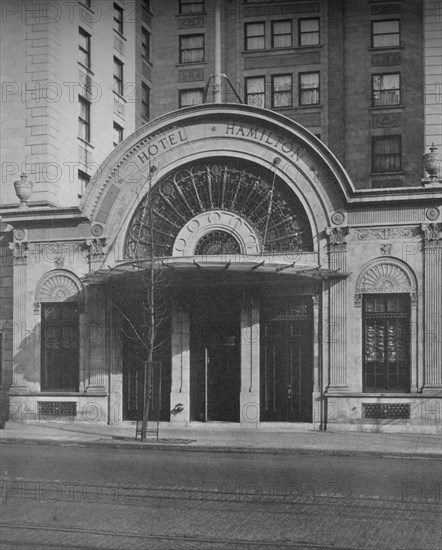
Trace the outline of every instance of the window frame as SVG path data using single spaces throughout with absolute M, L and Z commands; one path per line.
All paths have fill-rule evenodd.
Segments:
M 114 56 L 113 59 L 113 91 L 123 98 L 124 95 L 124 64 L 118 57 Z M 118 66 L 118 74 L 116 74 L 116 69 Z
M 290 19 L 283 20 L 277 20 L 271 21 L 271 49 L 280 49 L 289 48 L 293 47 L 293 21 Z M 275 25 L 279 23 L 290 23 L 290 33 L 281 33 L 275 34 Z M 290 44 L 282 46 L 275 46 L 275 37 L 283 36 L 287 36 L 290 35 Z
M 87 100 L 84 96 L 79 95 L 78 99 L 80 106 L 80 111 L 78 117 L 79 128 L 84 128 L 85 132 L 84 133 L 86 137 L 83 137 L 83 135 L 78 135 L 78 138 L 89 143 L 90 143 L 91 139 L 91 102 Z M 86 117 L 82 117 L 82 109 L 81 105 L 85 107 Z M 78 131 L 78 134 L 83 134 L 83 132 Z
M 81 38 L 79 44 L 79 50 L 82 55 L 82 61 L 80 61 L 80 64 L 89 70 L 91 70 L 91 35 L 85 30 L 80 26 L 79 29 L 79 33 L 80 37 L 82 37 L 86 39 L 86 48 L 83 47 L 81 43 Z M 83 61 L 86 60 L 86 63 Z
M 79 184 L 80 189 L 79 190 L 78 197 L 80 198 L 84 195 L 85 190 L 89 183 L 91 178 L 87 173 L 82 170 L 78 169 L 77 174 L 77 181 Z
M 113 143 L 114 147 L 118 146 L 123 140 L 123 136 L 124 128 L 120 125 L 114 121 L 113 124 Z M 118 139 L 117 143 L 115 140 L 115 136 L 118 135 Z
M 255 22 L 249 22 L 244 24 L 244 51 L 260 51 L 266 49 L 266 27 L 265 22 L 261 21 Z M 258 25 L 262 26 L 263 31 L 263 35 L 259 35 L 249 36 L 247 30 L 253 25 Z M 262 47 L 256 48 L 248 48 L 248 39 L 256 39 L 258 38 L 262 38 L 263 43 Z
M 144 60 L 150 61 L 151 47 L 151 34 L 147 28 L 143 26 L 142 25 L 141 32 L 141 54 Z
M 257 106 L 253 103 L 249 103 L 248 97 L 253 96 L 257 95 L 262 96 L 263 100 L 261 108 L 265 108 L 266 104 L 266 79 L 265 75 L 258 75 L 252 76 L 245 77 L 244 84 L 244 93 L 245 91 L 244 98 L 246 105 Z M 263 92 L 257 92 L 249 93 L 248 88 L 248 80 L 257 80 L 262 80 L 263 84 Z
M 80 370 L 80 303 L 76 301 L 66 301 L 62 302 L 41 302 L 41 342 L 40 346 L 41 352 L 41 391 L 79 392 Z M 48 328 L 52 325 L 59 331 L 72 328 L 75 330 L 74 336 L 76 372 L 68 372 L 66 365 L 66 360 L 54 360 L 57 356 L 57 352 L 50 354 L 51 345 L 58 341 L 66 342 L 66 333 L 62 332 L 57 332 L 56 339 L 51 332 L 48 338 Z M 60 312 L 63 308 L 74 309 L 75 322 L 64 326 L 58 319 L 64 315 Z M 73 347 L 65 345 L 62 347 L 51 348 L 57 350 L 64 350 L 64 353 L 59 351 L 58 355 L 72 362 L 69 366 L 73 368 Z M 45 313 L 50 308 L 59 310 L 53 321 L 47 321 Z M 53 381 L 58 378 L 63 382 L 54 386 Z M 67 380 L 72 383 L 76 382 L 71 385 L 66 385 Z M 71 376 L 71 381 L 66 377 L 69 373 Z
M 409 294 L 405 293 L 393 293 L 389 294 L 379 293 L 376 294 L 368 293 L 363 295 L 362 314 L 362 392 L 367 393 L 409 393 L 411 389 L 411 333 L 409 328 L 411 319 L 411 299 Z M 388 332 L 389 323 L 393 320 L 402 321 L 402 330 L 407 332 L 404 341 L 406 343 L 405 358 L 402 360 L 396 358 L 396 375 L 397 379 L 402 378 L 407 382 L 402 385 L 398 385 L 390 386 L 390 363 L 389 359 Z M 367 384 L 366 380 L 369 375 L 368 370 L 370 361 L 366 360 L 367 352 L 367 332 L 366 327 L 370 320 L 375 323 L 378 322 L 387 326 L 387 331 L 384 327 L 381 350 L 385 351 L 383 361 L 378 361 L 376 357 L 371 367 L 373 371 L 372 375 L 375 381 L 374 385 Z M 386 311 L 381 312 L 367 312 L 366 307 L 368 299 L 383 300 L 387 305 Z M 388 301 L 393 299 L 402 301 L 404 305 L 403 311 L 388 311 Z M 375 380 L 381 376 L 386 377 L 387 384 L 378 385 Z M 398 362 L 402 362 L 401 371 L 398 370 Z M 377 356 L 378 347 L 375 343 L 375 356 Z M 375 335 L 375 339 L 378 340 L 378 335 Z
M 401 105 L 401 72 L 393 72 L 391 73 L 375 73 L 371 75 L 372 104 L 373 107 L 393 107 Z M 386 76 L 398 76 L 398 87 L 385 89 L 375 90 L 374 85 L 375 78 Z M 379 97 L 382 97 L 382 92 L 386 93 L 396 91 L 397 89 L 398 95 L 398 103 L 375 103 L 375 92 L 379 92 Z
M 149 120 L 150 118 L 150 88 L 145 82 L 141 82 L 141 114 L 145 119 Z M 145 95 L 146 90 L 147 94 Z
M 179 64 L 188 64 L 205 63 L 205 33 L 198 33 L 196 34 L 188 34 L 179 36 Z M 198 48 L 183 48 L 183 41 L 190 38 L 195 38 L 200 36 L 202 39 L 202 47 Z M 201 49 L 202 53 L 202 58 L 198 60 L 194 61 L 183 61 L 183 53 L 189 51 L 196 51 Z
M 183 108 L 195 105 L 199 105 L 204 103 L 204 88 L 200 87 L 185 89 L 178 90 L 178 106 L 180 109 Z M 201 92 L 201 103 L 194 103 L 190 105 L 183 105 L 182 102 L 182 98 L 185 93 L 192 92 L 198 92 L 196 91 Z
M 298 105 L 303 107 L 308 106 L 316 106 L 321 104 L 321 84 L 320 71 L 307 71 L 298 73 Z M 302 85 L 302 77 L 308 75 L 312 75 L 314 74 L 318 76 L 318 83 L 317 87 L 303 88 Z M 312 91 L 317 91 L 317 101 L 310 103 L 303 103 L 303 93 Z
M 384 135 L 372 136 L 371 141 L 371 156 L 372 164 L 371 168 L 373 174 L 382 174 L 397 173 L 402 171 L 402 134 L 392 134 L 390 135 Z M 376 153 L 375 155 L 375 144 L 389 139 L 395 139 L 399 146 L 399 152 L 394 154 Z M 392 170 L 377 170 L 375 165 L 376 165 L 375 159 L 391 157 L 393 156 L 399 159 L 399 168 Z
M 124 34 L 124 8 L 115 3 L 113 5 L 113 27 L 115 31 L 122 35 Z
M 293 107 L 293 73 L 285 73 L 283 74 L 275 74 L 271 75 L 271 107 L 274 109 L 284 108 L 288 108 Z M 282 105 L 275 105 L 275 97 L 285 94 L 288 95 L 286 90 L 275 90 L 275 80 L 279 78 L 284 78 L 289 76 L 290 80 L 290 103 Z
M 376 49 L 391 48 L 397 48 L 401 46 L 401 19 L 385 19 L 381 20 L 371 21 L 371 47 Z M 381 23 L 386 23 L 389 22 L 398 22 L 398 31 L 393 33 L 392 32 L 388 33 L 376 33 L 375 35 L 374 29 L 376 24 Z M 375 45 L 375 37 L 382 36 L 387 36 L 390 35 L 398 35 L 398 43 L 391 45 Z
M 205 13 L 205 0 L 191 0 L 186 2 L 186 0 L 180 0 L 179 5 L 179 14 L 182 15 L 200 15 Z M 201 6 L 201 10 L 193 11 L 189 11 L 183 10 L 184 5 L 185 6 L 189 6 L 190 5 L 199 5 Z
M 308 17 L 306 18 L 302 18 L 298 19 L 298 46 L 303 47 L 312 47 L 320 45 L 320 17 Z M 317 31 L 302 31 L 301 27 L 304 21 L 317 21 L 318 27 Z M 313 34 L 317 34 L 318 39 L 316 43 L 310 44 L 302 44 L 302 38 L 307 35 L 311 35 Z

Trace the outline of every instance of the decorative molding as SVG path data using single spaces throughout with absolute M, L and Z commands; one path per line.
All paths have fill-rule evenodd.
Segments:
M 43 302 L 55 302 L 74 301 L 83 302 L 83 287 L 79 278 L 70 271 L 59 269 L 48 272 L 44 275 L 38 284 L 35 294 L 34 307 L 34 313 L 38 314 L 40 310 L 40 304 Z
M 413 303 L 416 299 L 417 286 L 415 278 L 413 273 L 409 267 L 401 261 L 394 258 L 383 257 L 374 259 L 364 266 L 357 280 L 354 299 L 355 307 L 360 307 L 362 302 L 362 295 L 367 293 L 371 294 L 382 293 L 410 293 Z
M 433 221 L 437 220 L 439 218 L 440 212 L 438 208 L 434 207 L 431 207 L 426 210 L 425 214 L 428 220 Z
M 204 69 L 202 68 L 194 68 L 196 69 L 191 69 L 183 70 L 179 71 L 179 82 L 191 82 L 204 80 Z
M 96 261 L 101 259 L 105 254 L 104 249 L 107 243 L 106 238 L 95 238 L 86 241 L 85 246 L 88 250 L 88 255 L 89 261 Z
M 27 240 L 22 242 L 12 242 L 7 245 L 12 251 L 14 261 L 14 265 L 20 265 L 27 264 L 27 254 L 29 247 L 29 243 Z
M 320 294 L 314 294 L 312 295 L 313 307 L 315 308 L 319 308 L 320 302 Z
M 346 238 L 349 233 L 349 226 L 344 226 L 342 227 L 326 227 L 325 231 L 329 241 L 329 246 L 335 250 L 344 250 L 346 246 L 347 242 Z
M 16 241 L 22 241 L 25 239 L 26 235 L 26 230 L 24 229 L 18 228 L 13 231 L 14 239 Z
M 391 52 L 388 53 L 373 54 L 371 63 L 372 67 L 381 66 L 395 66 L 401 64 L 401 56 L 400 52 Z
M 423 234 L 424 248 L 442 248 L 442 223 L 431 223 L 429 224 L 422 224 L 421 227 Z
M 383 244 L 380 246 L 380 250 L 382 255 L 390 255 L 391 253 L 392 244 L 388 243 L 390 244 Z
M 204 18 L 202 17 L 182 17 L 179 21 L 179 29 L 183 29 L 194 28 L 203 27 L 204 25 Z
M 373 114 L 372 119 L 372 129 L 379 128 L 389 128 L 400 127 L 402 123 L 402 118 L 401 113 L 393 113 L 389 114 Z
M 375 5 L 371 6 L 371 15 L 382 15 L 401 14 L 403 8 L 402 4 L 398 3 L 394 3 L 396 4 L 389 4 Z
M 381 227 L 377 228 L 365 228 L 352 231 L 353 240 L 373 241 L 382 240 L 387 240 L 408 239 L 414 237 L 416 237 L 418 232 L 416 227 Z
M 345 216 L 342 212 L 338 211 L 337 211 L 333 213 L 331 217 L 331 221 L 336 225 L 340 225 L 344 222 L 345 218 Z

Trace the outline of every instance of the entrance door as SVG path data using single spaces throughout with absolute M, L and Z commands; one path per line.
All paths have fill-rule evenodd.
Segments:
M 240 376 L 240 357 L 239 324 L 240 314 L 237 297 L 231 296 L 228 291 L 223 290 L 223 294 L 206 292 L 193 301 L 191 314 L 191 420 L 203 422 L 214 421 L 239 422 Z
M 263 301 L 261 311 L 261 363 L 260 367 L 261 389 L 261 421 L 288 422 L 312 422 L 313 360 L 313 340 L 312 307 L 311 297 L 299 296 L 285 296 Z

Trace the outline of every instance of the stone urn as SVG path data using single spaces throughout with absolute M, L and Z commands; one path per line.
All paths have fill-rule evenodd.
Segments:
M 434 147 L 434 142 L 430 148 L 430 153 L 424 154 L 424 167 L 426 171 L 429 175 L 431 180 L 435 180 L 438 178 L 438 174 L 440 161 L 436 152 L 438 147 Z
M 28 181 L 26 174 L 21 174 L 20 179 L 14 182 L 14 186 L 15 190 L 17 196 L 21 202 L 21 207 L 24 208 L 28 205 L 26 204 L 32 193 L 33 186 L 32 182 Z

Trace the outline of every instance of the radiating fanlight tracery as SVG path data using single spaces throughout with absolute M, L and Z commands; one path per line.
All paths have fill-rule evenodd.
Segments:
M 277 177 L 273 187 L 273 174 L 246 163 L 238 164 L 230 160 L 217 159 L 216 162 L 198 163 L 175 171 L 155 185 L 150 193 L 145 196 L 136 210 L 130 224 L 125 243 L 125 257 L 138 259 L 150 257 L 152 245 L 154 257 L 170 256 L 177 235 L 184 225 L 201 213 L 214 210 L 221 210 L 235 213 L 249 223 L 254 229 L 260 240 L 260 248 L 265 252 L 292 252 L 312 249 L 312 237 L 308 221 L 300 202 L 292 192 Z M 234 237 L 219 231 L 204 237 L 195 249 L 194 254 L 243 253 Z

